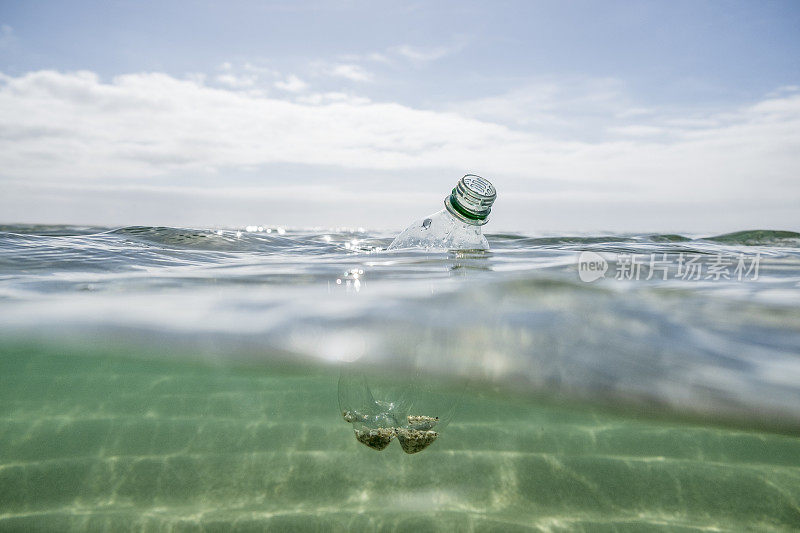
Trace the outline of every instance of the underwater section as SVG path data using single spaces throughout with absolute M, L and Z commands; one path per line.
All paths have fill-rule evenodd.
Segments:
M 724 427 L 622 416 L 584 405 L 572 405 L 501 393 L 495 388 L 465 384 L 442 381 L 437 389 L 458 402 L 457 413 L 444 433 L 422 453 L 409 455 L 396 445 L 378 452 L 356 443 L 337 406 L 339 372 L 337 366 L 277 364 L 227 365 L 149 353 L 137 355 L 137 347 L 94 344 L 85 346 L 5 342 L 0 347 L 0 530 L 189 531 L 316 530 L 335 531 L 742 531 L 791 531 L 800 524 L 800 438 Z

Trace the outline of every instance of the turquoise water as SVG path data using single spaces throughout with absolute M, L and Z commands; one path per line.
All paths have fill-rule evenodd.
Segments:
M 13 226 L 0 228 L 0 524 L 2 531 L 375 531 L 790 531 L 800 528 L 800 236 L 786 232 L 750 232 L 710 238 L 640 235 L 576 237 L 489 235 L 492 253 L 385 253 L 391 235 L 353 230 L 186 230 L 170 228 L 94 228 Z M 338 405 L 341 370 L 365 375 L 368 384 L 425 382 L 405 389 L 417 405 L 453 407 L 431 446 L 410 456 L 395 441 L 380 453 L 357 442 Z M 586 250 L 603 254 L 612 273 L 624 254 L 761 256 L 756 280 L 602 279 L 589 284 L 578 280 L 577 255 Z M 424 402 L 434 392 L 439 404 Z

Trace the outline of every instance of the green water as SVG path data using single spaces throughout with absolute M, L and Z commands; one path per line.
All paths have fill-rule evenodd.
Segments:
M 800 439 L 792 436 L 627 417 L 504 395 L 470 385 L 449 426 L 429 449 L 415 455 L 404 454 L 396 442 L 380 453 L 359 444 L 337 410 L 337 368 L 321 366 L 233 366 L 137 355 L 135 350 L 63 347 L 5 343 L 0 350 L 0 531 L 96 531 L 457 531 L 789 531 L 800 526 Z

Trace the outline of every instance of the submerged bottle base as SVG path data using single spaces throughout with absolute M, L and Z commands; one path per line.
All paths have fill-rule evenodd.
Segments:
M 396 427 L 379 427 L 375 428 L 363 427 L 354 428 L 354 435 L 357 441 L 377 451 L 381 451 L 388 447 L 392 440 L 397 439 L 405 453 L 414 454 L 423 451 L 438 438 L 439 434 L 432 429 L 439 421 L 438 417 L 411 415 L 407 417 L 408 425 Z M 356 423 L 363 422 L 367 417 L 346 410 L 342 416 L 348 423 Z

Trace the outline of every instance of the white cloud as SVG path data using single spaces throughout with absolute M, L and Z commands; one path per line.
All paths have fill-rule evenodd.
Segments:
M 230 73 L 216 75 L 215 80 L 219 83 L 232 88 L 250 88 L 255 86 L 257 79 L 255 76 L 243 75 L 237 75 Z
M 363 82 L 371 81 L 373 79 L 373 75 L 362 67 L 355 64 L 336 64 L 327 69 L 327 73 L 332 76 L 345 78 L 352 81 Z
M 294 75 L 290 75 L 284 80 L 275 82 L 274 86 L 284 91 L 293 92 L 300 92 L 304 90 L 308 87 L 308 84 L 296 76 Z
M 367 60 L 380 63 L 388 63 L 390 60 L 383 54 L 374 52 L 366 55 L 365 58 Z
M 217 67 L 218 74 L 213 77 L 213 81 L 220 85 L 233 89 L 246 90 L 254 94 L 263 93 L 268 86 L 275 85 L 275 80 L 282 77 L 281 73 L 273 69 L 248 62 L 237 64 L 229 62 L 224 62 Z M 192 74 L 186 77 L 190 79 L 199 79 L 197 74 Z M 292 77 L 286 81 L 291 81 Z M 201 79 L 205 82 L 205 77 Z
M 392 46 L 380 52 L 375 52 L 359 54 L 344 54 L 338 55 L 334 63 L 319 61 L 312 63 L 311 67 L 318 74 L 343 78 L 358 82 L 370 82 L 376 77 L 371 71 L 366 69 L 362 64 L 369 63 L 371 68 L 378 68 L 389 66 L 395 68 L 405 68 L 410 63 L 417 66 L 426 64 L 456 53 L 464 48 L 466 40 L 455 44 L 429 47 L 414 46 L 407 44 Z
M 96 182 L 108 186 L 147 182 L 154 186 L 172 186 L 176 180 L 215 176 L 220 180 L 234 171 L 253 172 L 279 163 L 337 168 L 339 178 L 366 169 L 374 176 L 350 187 L 354 205 L 359 202 L 359 191 L 381 189 L 381 176 L 402 172 L 410 190 L 429 191 L 431 172 L 454 177 L 462 171 L 485 172 L 496 181 L 506 206 L 520 217 L 535 217 L 537 209 L 576 203 L 618 209 L 622 206 L 693 205 L 700 211 L 724 210 L 729 205 L 757 205 L 761 211 L 780 210 L 800 199 L 800 95 L 795 92 L 705 117 L 706 121 L 682 126 L 673 113 L 665 135 L 652 140 L 641 127 L 660 126 L 643 122 L 617 123 L 616 136 L 593 140 L 549 134 L 546 128 L 524 130 L 461 113 L 459 106 L 446 111 L 421 110 L 395 103 L 379 103 L 341 93 L 324 93 L 293 101 L 201 84 L 156 73 L 123 75 L 105 83 L 93 72 L 38 71 L 19 76 L 0 75 L 0 181 L 25 181 L 32 187 L 46 188 L 54 179 L 66 185 Z M 557 93 L 544 88 L 524 104 L 547 115 L 552 124 L 576 120 L 563 111 Z M 596 94 L 575 101 L 611 102 Z M 608 120 L 617 119 L 617 105 L 609 105 Z
M 361 105 L 369 103 L 371 102 L 368 98 L 356 96 L 343 92 L 334 91 L 330 92 L 314 93 L 296 97 L 294 101 L 298 103 L 315 105 L 328 104 L 336 102 L 342 103 L 343 102 L 353 105 Z
M 368 62 L 382 64 L 392 64 L 396 65 L 402 61 L 409 61 L 416 64 L 422 64 L 432 62 L 454 54 L 462 50 L 466 45 L 466 41 L 463 40 L 455 44 L 426 47 L 407 44 L 392 46 L 381 52 L 375 52 L 363 54 L 346 54 L 338 56 L 340 60 L 345 61 L 351 66 L 358 63 Z

